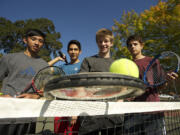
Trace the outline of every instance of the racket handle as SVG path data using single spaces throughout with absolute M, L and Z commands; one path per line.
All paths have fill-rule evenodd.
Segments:
M 68 62 L 66 58 L 66 55 L 65 57 L 61 51 L 58 51 L 60 57 L 62 57 L 65 61 L 66 65 Z

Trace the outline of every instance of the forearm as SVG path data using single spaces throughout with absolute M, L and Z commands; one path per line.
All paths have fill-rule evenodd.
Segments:
M 41 95 L 40 94 L 32 93 L 34 94 L 26 93 L 24 94 L 20 94 L 22 95 L 17 96 L 17 98 L 26 98 L 33 99 L 37 99 L 41 98 Z
M 58 61 L 62 61 L 64 60 L 60 57 L 56 57 L 56 58 L 48 62 L 49 66 L 51 66 L 58 62 Z

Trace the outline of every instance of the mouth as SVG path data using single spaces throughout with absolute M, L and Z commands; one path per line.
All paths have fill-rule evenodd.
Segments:
M 109 48 L 107 46 L 103 46 L 102 45 L 101 50 L 105 50 Z
M 71 55 L 71 58 L 76 58 L 78 56 L 74 55 Z
M 33 50 L 38 51 L 39 49 L 39 47 L 35 46 L 33 46 Z

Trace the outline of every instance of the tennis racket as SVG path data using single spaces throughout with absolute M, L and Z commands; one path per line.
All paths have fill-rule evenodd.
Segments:
M 62 57 L 65 61 L 66 65 L 68 62 L 66 56 L 64 56 L 64 54 L 60 51 L 58 51 L 60 57 Z
M 34 93 L 38 93 L 36 94 L 42 93 L 45 85 L 48 81 L 52 80 L 61 76 L 65 75 L 64 71 L 60 68 L 56 66 L 48 66 L 44 68 L 43 68 L 36 73 L 36 74 L 33 78 L 31 82 L 27 86 L 20 94 L 26 93 L 30 90 L 32 89 Z
M 173 85 L 170 87 L 174 87 L 173 90 L 175 92 L 174 97 L 175 99 L 179 98 L 178 93 L 176 89 L 175 82 L 175 80 L 172 80 L 172 83 L 167 83 L 168 81 L 168 73 L 176 73 L 179 71 L 180 67 L 180 57 L 175 53 L 171 51 L 165 51 L 154 57 L 149 63 L 144 73 L 143 80 L 147 87 L 156 88 L 162 89 L 161 88 L 161 86 L 165 86 L 166 82 L 169 86 L 169 84 Z M 169 94 L 169 91 L 173 91 L 167 86 L 165 87 L 163 87 L 163 91 L 162 92 L 166 94 Z
M 175 72 L 176 74 L 179 70 L 180 66 L 180 58 L 176 53 L 169 51 L 165 51 L 158 55 L 153 58 L 152 61 L 149 62 L 149 64 L 146 69 L 144 73 L 143 80 L 146 85 L 151 87 L 155 87 L 160 86 L 167 82 L 167 73 Z
M 75 74 L 66 76 L 62 76 L 59 78 L 49 81 L 46 85 L 44 91 L 44 96 L 48 99 L 57 99 L 72 100 L 93 101 L 114 101 L 127 98 L 134 97 L 138 96 L 144 93 L 144 85 L 143 81 L 137 78 L 122 75 L 108 72 L 87 72 L 89 73 L 84 72 L 84 73 Z

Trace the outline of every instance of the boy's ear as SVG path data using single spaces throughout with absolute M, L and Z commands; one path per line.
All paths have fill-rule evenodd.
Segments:
M 26 45 L 27 43 L 27 38 L 25 37 L 24 36 L 23 41 Z
M 142 49 L 144 48 L 144 43 L 141 43 Z
M 112 41 L 111 43 L 111 47 L 113 47 L 114 43 Z

